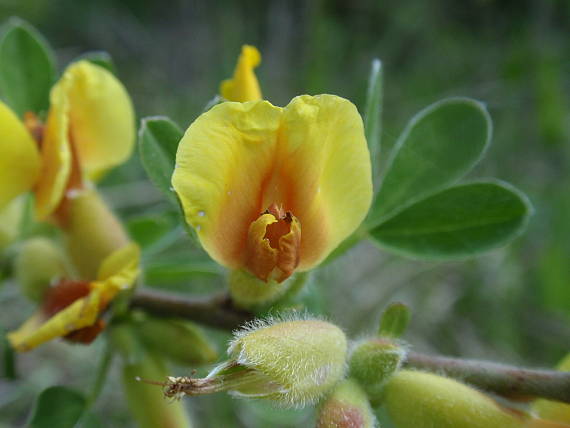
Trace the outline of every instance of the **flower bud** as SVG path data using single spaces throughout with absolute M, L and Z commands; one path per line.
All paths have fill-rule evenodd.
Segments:
M 3 206 L 0 212 L 0 251 L 4 250 L 7 247 L 15 240 L 18 235 L 20 228 L 20 224 L 24 209 L 24 201 L 22 198 L 18 198 L 10 202 L 7 206 Z
M 534 402 L 532 407 L 534 412 L 539 416 L 544 419 L 570 424 L 570 404 L 554 401 L 541 399 Z M 557 367 L 561 371 L 570 371 L 570 354 L 568 354 Z
M 81 277 L 86 278 L 95 278 L 99 268 L 104 259 L 116 250 L 130 243 L 122 226 L 95 189 L 86 189 L 68 197 L 65 207 L 60 219 L 63 228 L 66 233 L 69 254 Z
M 197 395 L 223 391 L 229 391 L 238 396 L 269 399 L 288 407 L 299 407 L 316 402 L 338 382 L 344 374 L 347 343 L 344 333 L 334 325 L 320 320 L 310 319 L 299 319 L 295 320 L 257 320 L 236 333 L 228 349 L 230 359 L 217 367 L 204 379 L 180 378 L 169 378 L 165 391 L 166 396 Z
M 516 410 L 503 407 L 489 397 L 470 387 L 455 380 L 428 373 L 416 371 L 401 370 L 392 376 L 385 386 L 384 394 L 384 402 L 387 410 L 395 426 L 402 428 L 507 428 L 539 427 L 543 425 L 533 423 L 537 422 L 524 413 Z
M 122 377 L 124 390 L 126 395 L 128 407 L 136 420 L 140 428 L 154 428 L 158 427 L 181 428 L 190 428 L 192 424 L 185 410 L 182 402 L 175 402 L 171 403 L 163 399 L 161 391 L 154 386 L 137 381 L 137 379 L 155 379 L 166 376 L 167 372 L 166 368 L 162 361 L 155 355 L 147 353 L 141 358 L 132 363 L 124 365 Z
M 150 349 L 164 357 L 178 364 L 190 366 L 201 365 L 215 362 L 218 357 L 216 350 L 207 339 L 201 329 L 200 329 L 192 323 L 185 321 L 170 319 L 159 319 L 146 317 L 136 324 L 139 335 L 146 346 Z
M 406 355 L 406 349 L 398 344 L 389 340 L 381 338 L 372 338 L 356 344 L 350 356 L 349 364 L 350 376 L 357 380 L 367 393 L 373 405 L 376 405 L 380 403 L 384 386 L 388 380 L 400 367 Z
M 351 379 L 347 379 L 337 384 L 332 392 L 321 405 L 318 411 L 316 428 L 372 428 L 376 426 L 376 420 L 365 393 L 357 382 Z
M 290 279 L 280 283 L 270 278 L 267 282 L 260 279 L 247 271 L 242 269 L 234 270 L 230 273 L 229 282 L 230 292 L 232 297 L 232 301 L 239 307 L 245 309 L 252 309 L 267 305 L 275 301 L 285 294 L 291 283 Z
M 69 276 L 66 267 L 65 259 L 63 254 L 55 244 L 47 238 L 37 237 L 25 241 L 20 248 L 15 260 L 14 270 L 16 279 L 20 287 L 22 294 L 31 300 L 37 302 L 41 300 L 47 290 L 53 282 L 60 278 Z

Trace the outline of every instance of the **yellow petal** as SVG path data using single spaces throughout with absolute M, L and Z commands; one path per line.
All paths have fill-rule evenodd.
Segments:
M 271 172 L 275 153 L 281 109 L 273 106 L 266 101 L 243 103 L 221 103 L 201 116 L 189 127 L 178 148 L 172 183 L 181 201 L 187 222 L 195 228 L 202 244 L 211 257 L 225 266 L 238 268 L 244 264 L 245 242 L 250 224 L 264 210 L 259 199 L 266 179 Z
M 102 298 L 104 302 L 112 300 L 119 291 L 130 289 L 135 283 L 137 277 L 140 272 L 139 266 L 140 262 L 140 249 L 136 243 L 131 243 L 109 255 L 103 262 L 100 267 L 97 280 L 93 284 L 93 288 L 101 291 Z
M 92 325 L 96 321 L 100 306 L 101 296 L 100 292 L 94 291 L 87 296 L 79 299 L 47 320 L 45 320 L 42 313 L 38 312 L 29 319 L 16 331 L 8 334 L 7 336 L 14 349 L 21 352 L 28 351 L 46 342 L 55 338 L 64 336 L 78 329 Z
M 254 70 L 261 63 L 261 56 L 259 52 L 255 47 L 248 45 L 244 45 L 240 55 L 235 69 L 233 78 L 223 81 L 220 87 L 220 92 L 223 98 L 229 101 L 243 102 L 261 100 L 262 98 L 261 91 Z
M 110 71 L 86 61 L 78 61 L 67 68 L 61 80 L 56 84 L 55 88 L 63 90 L 69 102 L 69 131 L 72 142 L 76 148 L 82 170 L 88 173 L 91 179 L 97 178 L 105 171 L 126 161 L 131 154 L 134 146 L 135 136 L 135 121 L 133 108 L 129 96 L 121 82 Z
M 0 101 L 0 208 L 4 207 L 15 197 L 30 190 L 35 184 L 40 172 L 40 158 L 36 143 L 21 121 L 18 118 L 6 105 Z
M 354 105 L 345 99 L 330 95 L 296 97 L 285 109 L 277 108 L 265 101 L 243 103 L 223 103 L 202 115 L 190 126 L 179 146 L 173 186 L 181 201 L 188 221 L 195 228 L 204 247 L 215 260 L 231 268 L 244 267 L 249 226 L 272 204 L 280 205 L 298 219 L 302 230 L 299 269 L 306 270 L 316 265 L 357 228 L 367 213 L 372 197 L 371 167 L 361 119 Z
M 69 103 L 61 87 L 54 87 L 50 94 L 50 107 L 42 142 L 42 166 L 41 175 L 36 188 L 36 214 L 39 219 L 45 219 L 58 207 L 64 195 L 71 172 L 72 156 L 69 138 L 69 120 L 68 115 Z
M 302 229 L 299 271 L 309 269 L 321 261 L 359 226 L 366 215 L 372 199 L 371 165 L 362 120 L 355 106 L 348 100 L 332 95 L 309 96 L 303 95 L 293 99 L 284 111 L 283 124 L 283 140 L 285 156 L 282 174 L 287 177 L 292 190 L 287 200 L 283 201 L 284 207 L 299 219 Z
M 98 280 L 90 284 L 91 290 L 87 296 L 77 300 L 48 319 L 45 319 L 45 315 L 40 311 L 35 314 L 16 331 L 8 334 L 8 338 L 15 349 L 22 352 L 30 350 L 52 339 L 65 336 L 76 330 L 93 325 L 97 320 L 100 310 L 106 306 L 109 301 L 113 299 L 118 292 L 132 287 L 139 272 L 140 250 L 136 244 L 129 244 L 108 256 L 101 265 Z

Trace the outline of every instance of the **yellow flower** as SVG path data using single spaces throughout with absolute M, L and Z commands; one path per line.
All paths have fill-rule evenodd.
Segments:
M 255 47 L 248 45 L 244 45 L 240 55 L 235 69 L 233 78 L 223 81 L 220 86 L 220 92 L 222 97 L 229 101 L 244 102 L 261 100 L 262 98 L 260 87 L 255 74 L 253 70 L 261 63 L 261 56 L 259 52 Z
M 42 220 L 54 213 L 60 206 L 66 195 L 84 189 L 86 180 L 98 178 L 107 170 L 125 161 L 131 154 L 135 136 L 133 108 L 129 97 L 121 83 L 108 71 L 87 61 L 79 61 L 68 67 L 62 77 L 50 91 L 50 107 L 45 126 L 31 113 L 27 114 L 23 122 L 5 105 L 0 102 L 0 134 L 2 155 L 0 159 L 0 208 L 18 195 L 31 190 L 35 191 L 37 216 Z
M 305 271 L 314 267 L 357 228 L 367 213 L 372 197 L 371 166 L 361 118 L 355 106 L 347 100 L 332 95 L 304 96 L 295 97 L 285 108 L 275 107 L 265 100 L 242 103 L 228 102 L 220 104 L 200 116 L 189 128 L 179 145 L 172 184 L 179 197 L 188 223 L 194 227 L 205 250 L 219 263 L 233 269 L 245 269 L 263 281 L 283 281 L 295 271 Z
M 118 292 L 132 288 L 139 271 L 140 250 L 136 244 L 130 244 L 112 253 L 106 258 L 100 267 L 97 279 L 93 281 L 85 281 L 65 280 L 61 281 L 47 292 L 41 308 L 16 331 L 8 334 L 8 338 L 14 348 L 22 352 L 31 350 L 41 344 L 57 337 L 64 337 L 69 340 L 82 343 L 90 343 L 104 327 L 104 323 L 99 316 Z

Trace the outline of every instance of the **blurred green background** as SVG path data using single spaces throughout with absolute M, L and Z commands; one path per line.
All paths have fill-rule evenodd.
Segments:
M 400 300 L 410 305 L 414 316 L 406 339 L 421 351 L 545 367 L 554 366 L 570 348 L 570 12 L 570 2 L 549 0 L 448 0 L 389 2 L 366 0 L 309 1 L 264 0 L 234 1 L 58 0 L 0 0 L 0 21 L 16 15 L 32 23 L 55 48 L 61 71 L 68 62 L 86 51 L 103 50 L 112 54 L 119 76 L 132 96 L 139 117 L 167 114 L 185 129 L 217 92 L 219 81 L 230 76 L 242 43 L 257 45 L 264 58 L 258 73 L 265 99 L 282 106 L 297 94 L 333 93 L 350 99 L 362 109 L 371 59 L 378 57 L 383 61 L 385 77 L 383 160 L 408 119 L 419 109 L 445 96 L 464 95 L 486 102 L 494 122 L 494 139 L 491 149 L 471 177 L 496 177 L 507 180 L 529 195 L 536 211 L 525 234 L 508 247 L 472 260 L 449 263 L 416 262 L 380 252 L 370 244 L 362 244 L 316 274 L 304 297 L 309 305 L 343 327 L 354 338 L 375 330 L 380 312 L 389 301 Z M 130 162 L 104 178 L 103 192 L 139 239 L 153 241 L 145 228 L 149 221 L 158 229 L 174 229 L 171 245 L 154 247 L 146 253 L 145 284 L 195 295 L 221 289 L 224 282 L 202 252 L 193 248 L 181 229 L 175 227 L 166 202 L 146 179 L 136 153 Z M 0 426 L 23 426 L 35 396 L 46 386 L 66 383 L 84 391 L 90 384 L 102 345 L 101 340 L 88 348 L 53 342 L 19 358 L 19 381 L 0 381 Z M 282 411 L 221 395 L 185 401 L 200 427 L 287 427 L 311 425 L 311 411 Z M 122 396 L 119 372 L 115 368 L 95 408 L 101 427 L 132 427 Z M 22 300 L 13 284 L 7 281 L 0 290 L 0 321 L 7 330 L 16 327 L 34 308 Z M 175 373 L 188 373 L 188 369 L 174 368 Z M 218 334 L 221 346 L 228 335 Z

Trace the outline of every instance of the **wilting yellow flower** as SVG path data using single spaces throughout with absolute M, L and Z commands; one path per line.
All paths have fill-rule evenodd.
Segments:
M 188 223 L 194 227 L 204 248 L 219 263 L 231 269 L 244 269 L 264 281 L 282 282 L 295 271 L 305 271 L 314 267 L 357 228 L 367 213 L 372 197 L 371 166 L 361 118 L 355 106 L 347 100 L 333 95 L 304 96 L 295 97 L 285 108 L 275 107 L 265 100 L 242 103 L 228 102 L 220 104 L 200 116 L 189 128 L 179 145 L 172 184 L 180 199 Z
M 92 281 L 63 280 L 49 290 L 45 297 L 41 308 L 16 331 L 8 334 L 8 338 L 14 348 L 19 351 L 28 351 L 41 344 L 57 337 L 64 337 L 72 341 L 84 343 L 90 343 L 104 327 L 104 322 L 98 317 L 118 292 L 131 288 L 139 272 L 139 264 L 140 252 L 138 246 L 134 244 L 130 244 L 125 247 L 116 251 L 107 257 L 100 267 L 97 279 Z
M 257 79 L 254 70 L 261 62 L 261 56 L 259 52 L 255 47 L 248 45 L 244 45 L 240 55 L 235 69 L 233 78 L 223 81 L 220 86 L 220 92 L 223 98 L 229 101 L 244 102 L 261 100 L 262 98 L 260 87 Z
M 35 190 L 37 218 L 43 219 L 54 213 L 60 206 L 66 195 L 84 189 L 85 180 L 97 178 L 107 170 L 125 161 L 132 152 L 135 136 L 133 108 L 129 97 L 121 83 L 108 71 L 87 61 L 79 61 L 68 67 L 62 77 L 50 91 L 50 107 L 45 126 L 31 113 L 27 114 L 23 122 L 4 104 L 0 102 L 0 139 L 1 143 L 0 172 L 0 209 L 17 195 L 31 190 Z

